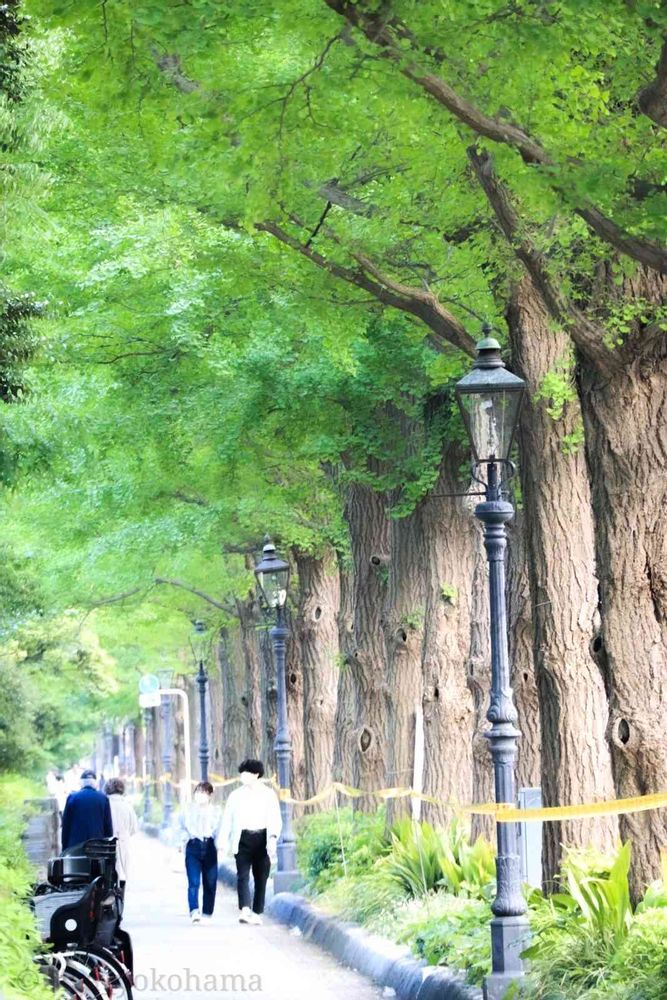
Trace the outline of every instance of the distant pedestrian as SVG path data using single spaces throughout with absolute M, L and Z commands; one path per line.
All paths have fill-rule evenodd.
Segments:
M 138 831 L 138 820 L 133 806 L 124 798 L 125 784 L 121 778 L 113 778 L 106 782 L 105 791 L 110 803 L 113 827 L 113 834 L 117 839 L 116 868 L 120 889 L 124 893 L 128 875 L 130 859 L 130 840 Z
M 188 881 L 188 904 L 191 921 L 198 924 L 202 915 L 206 918 L 211 918 L 214 910 L 218 872 L 217 849 L 222 822 L 222 813 L 221 808 L 213 804 L 213 787 L 207 780 L 198 784 L 194 790 L 193 801 L 184 807 L 179 818 L 182 840 L 185 845 L 185 863 Z M 203 898 L 201 912 L 199 906 L 200 884 L 203 888 L 202 894 Z
M 246 759 L 239 766 L 241 786 L 232 792 L 226 804 L 224 812 L 221 845 L 235 857 L 237 872 L 237 889 L 241 923 L 261 924 L 264 908 L 266 887 L 272 862 L 276 860 L 277 840 L 282 830 L 282 823 L 279 800 L 274 791 L 260 780 L 264 774 L 264 766 L 260 760 Z M 254 894 L 251 907 L 249 880 L 251 870 L 254 882 Z
M 80 778 L 81 789 L 70 794 L 67 799 L 63 813 L 61 839 L 63 851 L 92 839 L 113 837 L 113 826 L 109 798 L 95 788 L 97 777 L 93 770 L 84 770 Z

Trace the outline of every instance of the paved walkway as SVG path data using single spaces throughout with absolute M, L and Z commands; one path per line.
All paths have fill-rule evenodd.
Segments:
M 135 958 L 136 1000 L 209 1000 L 217 995 L 230 1000 L 246 1000 L 254 994 L 265 1000 L 375 1000 L 382 995 L 380 990 L 283 926 L 268 920 L 260 927 L 239 924 L 236 896 L 227 888 L 219 884 L 214 916 L 210 921 L 192 925 L 187 914 L 186 883 L 182 856 L 153 839 L 140 835 L 134 839 L 132 869 L 128 884 L 124 925 L 132 936 Z

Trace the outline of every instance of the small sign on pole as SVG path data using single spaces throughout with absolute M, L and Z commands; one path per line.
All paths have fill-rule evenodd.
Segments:
M 139 704 L 142 709 L 159 707 L 161 703 L 161 696 L 159 691 L 152 693 L 140 693 L 139 698 Z

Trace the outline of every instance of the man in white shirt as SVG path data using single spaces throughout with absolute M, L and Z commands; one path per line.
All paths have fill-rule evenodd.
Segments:
M 277 843 L 282 827 L 279 799 L 274 791 L 260 780 L 264 774 L 264 767 L 261 761 L 248 758 L 239 765 L 241 787 L 231 792 L 224 811 L 220 845 L 236 858 L 237 882 L 240 922 L 250 924 L 261 924 L 264 907 L 266 886 L 272 861 L 276 859 Z M 252 869 L 254 883 L 254 893 L 251 910 L 250 905 L 249 875 Z
M 203 917 L 210 918 L 214 910 L 218 873 L 217 849 L 222 825 L 222 816 L 221 809 L 212 803 L 213 787 L 209 782 L 199 782 L 194 791 L 193 801 L 185 806 L 179 817 L 182 840 L 185 845 L 185 863 L 188 881 L 188 905 L 192 923 L 200 922 L 199 896 L 200 886 L 203 882 Z

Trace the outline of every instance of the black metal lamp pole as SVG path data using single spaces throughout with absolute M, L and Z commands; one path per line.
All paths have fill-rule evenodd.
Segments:
M 280 788 L 290 790 L 291 782 L 292 745 L 288 722 L 286 682 L 286 644 L 289 633 L 285 623 L 285 607 L 278 605 L 277 610 L 277 620 L 270 633 L 273 645 L 277 677 L 277 729 L 274 744 Z M 293 809 L 292 804 L 281 799 L 282 830 L 277 847 L 278 861 L 277 866 L 279 874 L 294 873 L 296 869 L 296 844 L 293 830 L 292 817 Z M 276 891 L 281 891 L 276 884 Z
M 198 671 L 196 679 L 199 690 L 200 718 L 199 747 L 200 781 L 208 781 L 209 751 L 207 720 L 207 708 L 206 701 L 207 697 L 208 677 L 205 669 L 203 639 L 205 631 L 205 625 L 199 621 L 195 621 L 194 626 L 198 645 L 194 647 L 198 661 Z
M 289 564 L 278 557 L 274 546 L 267 537 L 264 545 L 262 559 L 254 569 L 267 605 L 276 611 L 276 622 L 269 632 L 272 640 L 277 678 L 277 730 L 274 744 L 278 773 L 279 784 L 282 791 L 289 795 L 291 788 L 292 745 L 288 722 L 286 676 L 286 645 L 289 632 L 286 624 L 285 607 L 289 583 L 290 569 Z M 277 847 L 277 871 L 274 877 L 274 892 L 293 890 L 300 880 L 296 863 L 296 844 L 293 828 L 293 806 L 281 796 L 280 804 L 282 828 Z
M 485 499 L 475 507 L 475 515 L 484 525 L 484 540 L 489 566 L 492 683 L 490 705 L 487 717 L 492 727 L 486 732 L 493 761 L 496 802 L 516 804 L 515 769 L 520 732 L 516 725 L 518 718 L 512 691 L 509 659 L 505 589 L 506 525 L 514 516 L 514 507 L 502 495 L 502 475 L 507 469 L 512 475 L 513 467 L 509 458 L 524 388 L 523 381 L 506 370 L 501 358 L 499 342 L 487 336 L 477 344 L 477 358 L 473 371 L 458 382 L 457 397 L 474 451 L 473 476 L 484 487 Z M 492 952 L 492 971 L 483 984 L 485 1000 L 502 1000 L 510 984 L 521 980 L 524 974 L 520 953 L 527 947 L 530 935 L 522 889 L 516 823 L 497 823 L 497 887 L 491 924 Z M 479 478 L 485 466 L 486 479 Z
M 172 714 L 170 696 L 162 698 L 161 707 L 161 712 L 163 728 L 162 751 L 162 761 L 165 778 L 164 783 L 163 820 L 162 826 L 167 829 L 170 825 L 173 809 L 173 790 L 171 777 L 172 757 Z
M 144 752 L 145 756 L 144 781 L 143 810 L 143 820 L 144 824 L 150 822 L 151 808 L 151 788 L 150 788 L 152 773 L 152 750 L 151 727 L 151 720 L 152 710 L 148 708 L 143 709 L 144 733 Z

